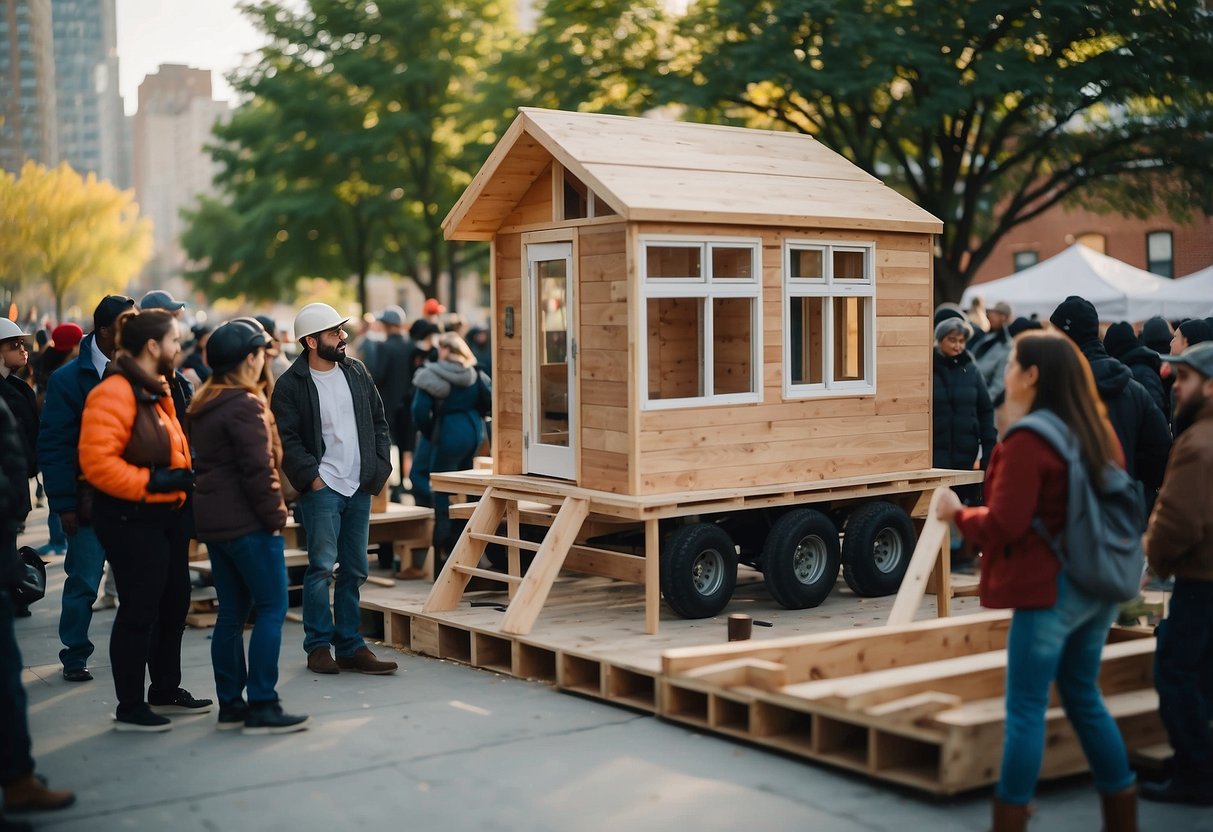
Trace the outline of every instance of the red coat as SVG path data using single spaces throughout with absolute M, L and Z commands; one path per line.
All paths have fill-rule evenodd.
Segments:
M 1050 534 L 1057 535 L 1065 526 L 1068 489 L 1067 466 L 1045 440 L 1029 430 L 1020 430 L 995 447 L 985 480 L 986 506 L 962 509 L 956 516 L 956 523 L 965 538 L 976 543 L 982 551 L 980 586 L 981 605 L 991 608 L 1050 608 L 1056 604 L 1056 584 L 1061 565 L 1044 540 L 1030 528 L 1034 517 L 1040 516 Z

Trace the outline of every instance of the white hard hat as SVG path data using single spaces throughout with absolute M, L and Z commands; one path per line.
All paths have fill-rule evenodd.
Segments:
M 316 334 L 345 324 L 350 318 L 344 318 L 332 307 L 323 303 L 311 303 L 300 310 L 294 321 L 294 329 L 296 341 L 300 342 L 307 336 Z
M 0 341 L 3 341 L 15 338 L 23 338 L 28 337 L 28 333 L 23 332 L 21 328 L 14 322 L 6 318 L 0 318 Z

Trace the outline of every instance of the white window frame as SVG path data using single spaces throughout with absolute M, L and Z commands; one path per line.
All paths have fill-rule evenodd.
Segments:
M 637 257 L 641 291 L 641 331 L 644 335 L 639 339 L 642 400 L 642 411 L 691 407 L 756 403 L 762 400 L 763 365 L 762 298 L 762 238 L 742 237 L 655 234 L 639 236 Z M 700 356 L 700 385 L 706 395 L 671 399 L 649 399 L 648 328 L 648 300 L 668 298 L 696 299 L 700 301 L 700 327 L 703 337 L 703 351 Z M 711 301 L 723 298 L 745 298 L 751 300 L 751 360 L 753 388 L 751 392 L 716 394 L 713 389 L 713 376 L 715 337 Z M 649 246 L 698 248 L 701 253 L 701 275 L 697 278 L 649 278 L 647 271 L 647 250 Z M 751 278 L 724 277 L 717 279 L 712 273 L 712 249 L 716 246 L 730 248 L 749 248 L 751 252 Z
M 782 251 L 783 289 L 783 394 L 786 399 L 798 399 L 874 395 L 876 391 L 876 353 L 877 349 L 876 316 L 875 244 L 844 241 L 801 239 L 786 239 Z M 822 383 L 792 383 L 792 300 L 796 298 L 823 298 L 824 310 L 823 316 L 825 352 Z M 843 297 L 866 298 L 866 338 L 864 357 L 864 381 L 834 380 L 834 308 L 833 299 Z M 833 255 L 835 251 L 863 252 L 864 258 L 864 278 L 835 280 L 833 273 Z M 821 278 L 792 277 L 791 260 L 793 251 L 817 250 L 822 252 L 823 274 Z

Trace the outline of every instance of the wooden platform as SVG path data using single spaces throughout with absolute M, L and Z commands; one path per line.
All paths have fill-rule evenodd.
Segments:
M 742 566 L 737 590 L 727 610 L 714 619 L 684 620 L 663 609 L 661 634 L 645 635 L 643 587 L 595 577 L 558 578 L 531 634 L 513 637 L 500 631 L 507 592 L 469 592 L 456 611 L 422 613 L 428 585 L 403 582 L 392 588 L 363 587 L 362 608 L 382 615 L 385 642 L 399 649 L 554 685 L 557 689 L 641 711 L 810 760 L 848 769 L 932 793 L 950 794 L 994 783 L 1001 748 L 1003 679 L 1008 613 L 982 611 L 973 597 L 953 598 L 953 618 L 935 619 L 935 602 L 929 598 L 908 628 L 884 628 L 894 598 L 859 599 L 840 583 L 821 607 L 791 612 L 773 603 L 756 572 Z M 1151 682 L 1153 641 L 1145 632 L 1117 631 L 1121 642 L 1110 647 L 1103 684 L 1131 751 L 1166 743 Z M 1084 771 L 1086 762 L 1059 708 L 1050 709 L 1045 779 Z M 726 617 L 738 611 L 752 615 L 756 623 L 751 641 L 727 644 Z M 976 579 L 959 576 L 962 586 Z

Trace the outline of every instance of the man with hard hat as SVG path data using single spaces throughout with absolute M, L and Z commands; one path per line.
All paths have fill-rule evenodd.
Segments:
M 307 537 L 309 564 L 304 578 L 303 613 L 308 668 L 315 673 L 332 674 L 344 670 L 377 675 L 395 672 L 397 663 L 379 660 L 366 646 L 360 632 L 359 588 L 369 575 L 367 554 L 371 497 L 382 489 L 391 472 L 389 432 L 382 401 L 364 364 L 346 356 L 348 319 L 326 304 L 315 303 L 305 306 L 295 317 L 294 331 L 302 353 L 278 381 L 270 401 L 283 447 L 283 472 L 301 495 L 297 503 Z M 329 582 L 334 582 L 332 608 L 329 603 Z

